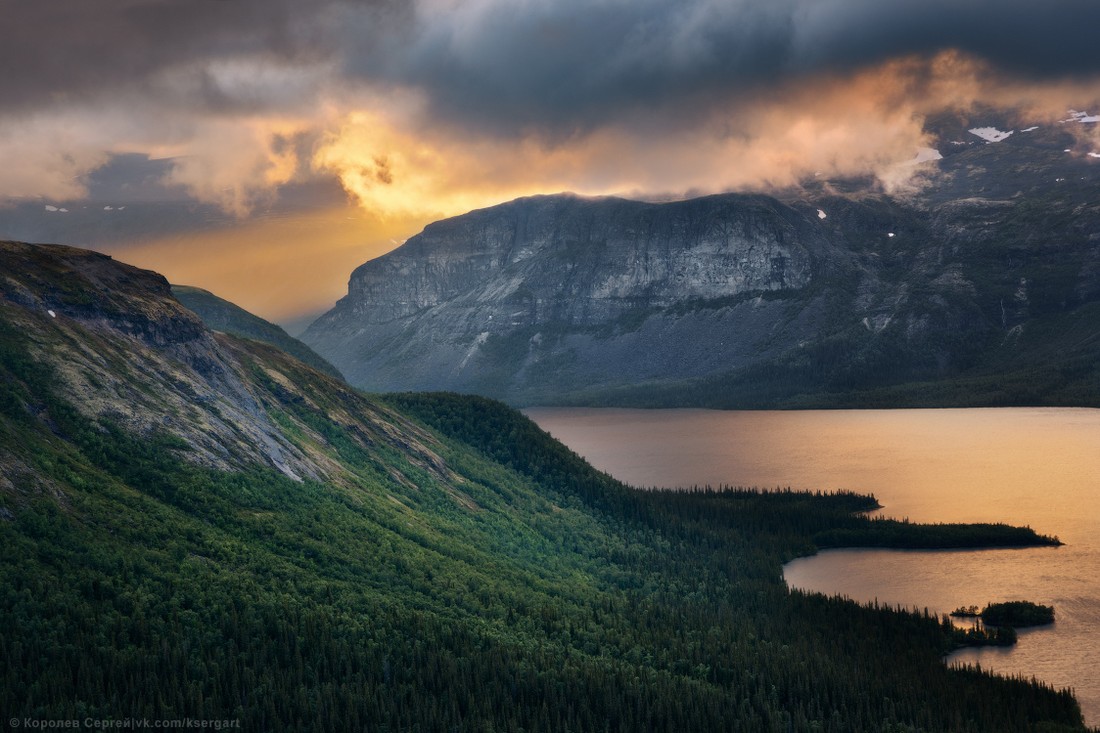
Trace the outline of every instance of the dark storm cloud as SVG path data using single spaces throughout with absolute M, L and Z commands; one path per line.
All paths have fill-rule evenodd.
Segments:
M 196 67 L 197 82 L 187 90 L 187 102 L 197 102 L 214 109 L 236 105 L 242 100 L 229 99 L 202 75 L 201 66 L 213 61 L 255 56 L 286 63 L 307 63 L 327 58 L 336 51 L 321 26 L 328 13 L 339 7 L 365 14 L 376 12 L 390 0 L 373 0 L 369 2 L 261 0 L 0 0 L 0 113 L 9 115 L 50 105 L 80 103 L 127 89 L 156 94 L 154 83 L 158 74 L 169 70 Z
M 951 47 L 980 57 L 1002 70 L 1032 78 L 1048 76 L 1080 76 L 1100 71 L 1096 30 L 1100 21 L 1100 4 L 1092 0 L 1056 0 L 1049 2 L 1014 0 L 993 3 L 986 0 L 912 0 L 881 4 L 870 0 L 829 0 L 805 5 L 813 9 L 799 39 L 800 64 L 818 63 L 848 65 L 865 64 L 900 54 L 929 53 Z
M 180 200 L 186 197 L 181 188 L 165 185 L 164 179 L 171 170 L 173 162 L 169 159 L 155 160 L 144 154 L 131 153 L 112 156 L 108 162 L 90 173 L 87 180 L 87 200 L 91 202 L 135 202 Z
M 683 105 L 687 115 L 716 101 L 820 71 L 848 71 L 905 54 L 924 54 L 952 47 L 979 56 L 1008 73 L 1036 77 L 1092 74 L 1100 70 L 1096 33 L 1100 25 L 1098 0 L 893 0 L 601 0 L 422 2 L 417 6 L 385 0 L 300 2 L 279 0 L 0 0 L 0 116 L 44 106 L 84 101 L 126 88 L 219 112 L 289 102 L 250 98 L 246 89 L 224 89 L 202 69 L 212 61 L 252 56 L 294 65 L 333 60 L 347 77 L 332 83 L 394 84 L 423 91 L 436 116 L 498 131 L 586 129 L 658 106 Z M 194 69 L 190 82 L 172 90 L 156 89 L 157 74 L 174 69 Z
M 66 102 L 93 100 L 116 89 L 135 89 L 215 111 L 268 107 L 282 100 L 251 99 L 245 89 L 223 89 L 203 69 L 210 61 L 257 56 L 288 64 L 341 63 L 346 83 L 393 84 L 422 91 L 436 117 L 500 131 L 585 129 L 648 108 L 684 105 L 687 113 L 796 77 L 828 70 L 843 72 L 905 54 L 925 54 L 952 48 L 979 56 L 1005 72 L 1035 78 L 1093 74 L 1100 70 L 1097 36 L 1100 8 L 1098 0 L 1011 1 L 973 0 L 600 0 L 500 0 L 448 3 L 422 2 L 416 7 L 390 0 L 300 2 L 279 0 L 1 0 L 3 21 L 0 25 L 0 115 Z M 194 69 L 188 84 L 171 90 L 155 89 L 156 74 L 179 68 Z
M 513 2 L 468 3 L 434 14 L 424 12 L 413 35 L 395 34 L 388 42 L 349 47 L 350 72 L 367 77 L 380 77 L 424 90 L 437 116 L 503 132 L 528 129 L 565 131 L 590 127 L 653 108 L 683 105 L 683 116 L 747 92 L 757 93 L 773 85 L 825 71 L 847 72 L 906 54 L 931 54 L 951 47 L 982 58 L 1004 73 L 1034 78 L 1089 75 L 1100 71 L 1097 32 L 1100 27 L 1100 2 L 1093 0 L 1024 1 L 1020 0 L 771 0 L 697 0 L 692 3 L 672 0 Z

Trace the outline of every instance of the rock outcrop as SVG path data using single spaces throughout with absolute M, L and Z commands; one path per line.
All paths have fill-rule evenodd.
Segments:
M 690 343 L 712 327 L 713 314 L 682 313 L 668 319 L 647 317 L 692 302 L 730 301 L 720 319 L 736 312 L 745 332 L 765 328 L 779 302 L 768 296 L 805 290 L 831 247 L 814 209 L 790 207 L 765 197 L 720 196 L 668 204 L 650 204 L 619 199 L 587 199 L 565 195 L 528 198 L 433 224 L 396 251 L 363 265 L 352 275 L 348 296 L 307 330 L 302 339 L 336 363 L 353 383 L 375 390 L 459 388 L 503 394 L 491 384 L 504 368 L 521 388 L 538 389 L 550 372 L 564 377 L 569 371 L 586 382 L 667 376 L 669 359 L 699 350 Z M 704 374 L 757 345 L 732 336 L 696 364 L 678 363 L 677 374 Z

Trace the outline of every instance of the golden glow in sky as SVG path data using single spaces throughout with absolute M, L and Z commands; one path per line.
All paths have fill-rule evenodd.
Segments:
M 305 314 L 318 314 L 346 294 L 347 280 L 355 267 L 398 246 L 410 231 L 418 231 L 426 222 L 408 218 L 397 218 L 380 221 L 352 208 L 340 208 L 292 216 L 246 221 L 225 228 L 160 238 L 121 250 L 120 256 L 131 264 L 160 272 L 175 284 L 199 286 L 275 323 L 291 321 Z

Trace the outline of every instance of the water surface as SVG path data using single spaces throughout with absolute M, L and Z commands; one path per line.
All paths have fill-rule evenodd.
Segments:
M 1009 649 L 964 650 L 951 656 L 951 663 L 976 663 L 1004 674 L 1033 676 L 1059 687 L 1074 687 L 1089 725 L 1100 725 L 1100 409 L 1004 409 L 746 412 L 564 408 L 536 408 L 525 411 L 539 424 L 601 469 L 635 486 L 733 485 L 806 489 L 848 489 L 877 496 L 886 514 L 926 522 L 1005 522 L 1030 525 L 1067 543 L 1061 548 L 936 552 L 836 550 L 794 561 L 784 569 L 790 586 L 946 613 L 958 606 L 1021 599 L 1055 606 L 1055 626 L 1021 632 L 1019 644 Z

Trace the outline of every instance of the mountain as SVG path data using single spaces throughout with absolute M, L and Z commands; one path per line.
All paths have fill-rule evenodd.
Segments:
M 897 547 L 1048 544 L 1032 531 L 1002 526 L 925 526 L 863 517 L 876 503 L 867 496 L 750 491 L 635 492 L 589 466 L 523 416 L 495 401 L 452 394 L 370 397 L 266 344 L 213 331 L 174 298 L 165 278 L 81 249 L 0 242 L 0 584 L 0 706 L 18 727 L 44 727 L 43 720 L 190 721 L 209 727 L 275 731 L 418 730 L 950 730 L 977 731 L 1084 730 L 1073 695 L 1031 682 L 945 667 L 940 658 L 962 638 L 942 619 L 788 591 L 780 562 L 823 546 L 864 543 Z
M 963 404 L 1100 404 L 1100 192 L 1099 159 L 1084 152 L 1080 119 L 1039 129 L 983 128 L 958 117 L 933 120 L 941 158 L 915 167 L 918 188 L 888 196 L 859 181 L 809 182 L 802 188 L 773 196 L 728 194 L 666 204 L 562 195 L 527 198 L 435 223 L 396 250 L 361 266 L 351 276 L 348 295 L 304 332 L 302 339 L 340 368 L 353 384 L 373 390 L 447 389 L 491 395 L 517 404 L 554 403 L 724 407 Z
M 343 379 L 342 373 L 299 340 L 292 337 L 279 326 L 269 322 L 201 288 L 178 285 L 171 285 L 172 295 L 183 305 L 197 314 L 210 329 L 271 344 L 312 367 L 331 376 Z

